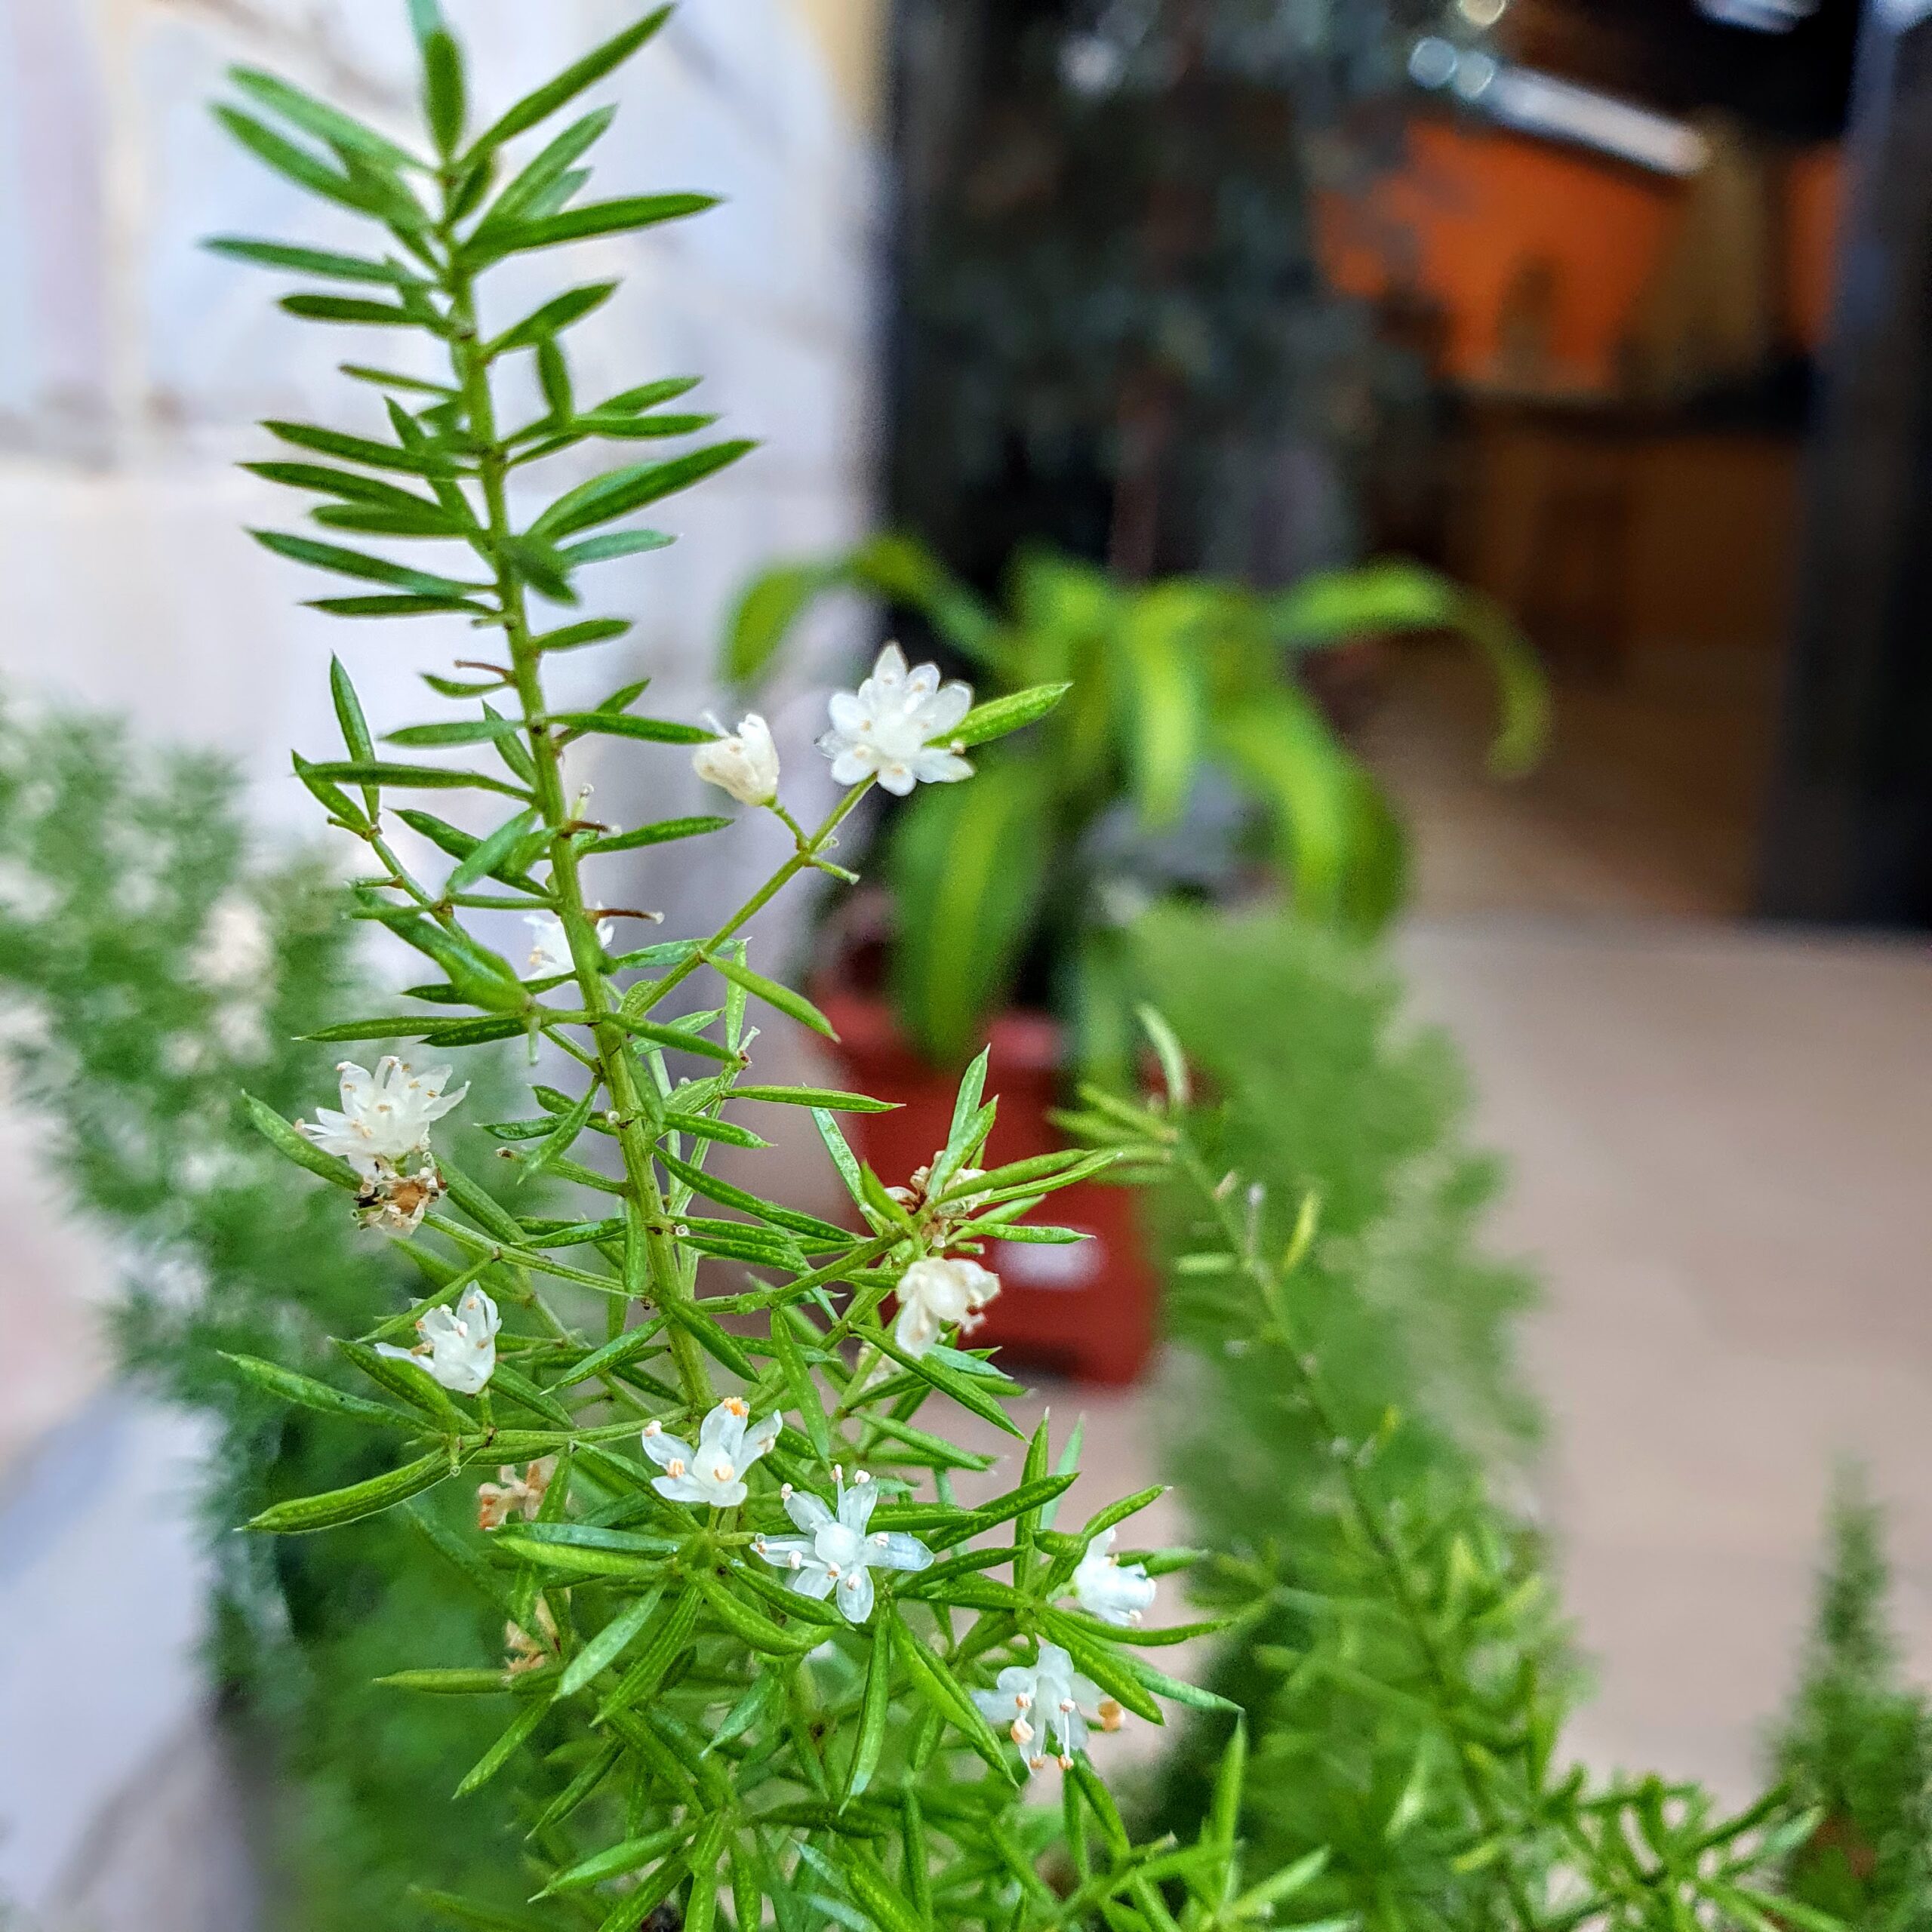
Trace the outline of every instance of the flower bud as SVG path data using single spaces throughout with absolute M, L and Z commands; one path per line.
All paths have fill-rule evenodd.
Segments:
M 700 779 L 724 790 L 740 803 L 753 806 L 767 806 L 776 799 L 780 776 L 780 761 L 770 730 L 762 717 L 753 712 L 741 719 L 737 733 L 697 746 L 692 755 L 692 768 Z

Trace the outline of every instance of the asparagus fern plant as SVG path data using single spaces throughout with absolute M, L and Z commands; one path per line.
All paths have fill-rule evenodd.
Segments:
M 325 1537 L 367 1518 L 408 1509 L 506 1632 L 502 1662 L 485 1669 L 430 1654 L 397 1660 L 395 1694 L 481 1700 L 500 1730 L 457 1789 L 481 1789 L 536 1752 L 570 1774 L 529 1829 L 532 1923 L 634 1927 L 672 1903 L 691 1932 L 737 1925 L 1048 1925 L 1114 1911 L 1161 1912 L 1167 1882 L 1229 1905 L 1240 1898 L 1230 1797 L 1197 1846 L 1133 1845 L 1087 1747 L 1090 1730 L 1214 1698 L 1158 1671 L 1118 1612 L 1120 1570 L 1135 1595 L 1177 1555 L 1107 1563 L 1110 1534 L 1152 1497 L 1128 1497 L 1075 1531 L 1051 1526 L 1073 1471 L 1037 1431 L 1014 1485 L 969 1506 L 953 1479 L 990 1464 L 926 1411 L 949 1404 L 1016 1437 L 1008 1378 L 959 1340 L 998 1282 L 974 1257 L 988 1240 L 1075 1240 L 1025 1218 L 1053 1190 L 1128 1158 L 1076 1151 L 977 1171 L 997 1108 L 969 1069 L 949 1137 L 916 1186 L 892 1187 L 854 1158 L 836 1122 L 865 1096 L 757 1082 L 757 1012 L 826 1030 L 808 1001 L 750 965 L 744 928 L 777 891 L 829 860 L 835 829 L 885 769 L 846 748 L 862 769 L 823 823 L 808 832 L 785 811 L 768 739 L 640 714 L 635 682 L 589 709 L 558 711 L 545 688 L 553 655 L 618 635 L 620 620 L 540 615 L 577 602 L 590 565 L 667 540 L 623 520 L 745 454 L 725 441 L 577 480 L 527 521 L 512 512 L 512 482 L 594 440 L 697 434 L 704 423 L 654 414 L 690 385 L 656 380 L 586 410 L 576 402 L 564 335 L 610 291 L 574 288 L 521 317 L 493 312 L 491 272 L 511 257 L 694 215 L 706 198 L 677 193 L 584 202 L 581 160 L 610 117 L 592 112 L 543 139 L 554 117 L 652 38 L 665 14 L 651 14 L 481 128 L 472 130 L 460 51 L 433 0 L 414 0 L 426 143 L 408 146 L 268 75 L 239 69 L 225 123 L 266 164 L 375 226 L 376 250 L 358 256 L 246 238 L 217 245 L 242 260 L 377 291 L 287 297 L 298 316 L 425 336 L 448 365 L 438 380 L 352 365 L 384 398 L 386 437 L 292 422 L 269 426 L 302 457 L 260 472 L 312 497 L 328 537 L 263 531 L 269 548 L 354 586 L 321 605 L 343 619 L 461 620 L 483 640 L 460 648 L 478 676 L 429 679 L 450 709 L 376 734 L 340 664 L 332 673 L 343 755 L 295 763 L 332 823 L 368 848 L 355 912 L 431 962 L 414 1009 L 335 1020 L 310 1037 L 455 1052 L 515 1037 L 547 1051 L 565 1084 L 536 1079 L 528 1111 L 491 1126 L 514 1171 L 572 1191 L 561 1218 L 497 1199 L 437 1143 L 468 1094 L 451 1066 L 395 1056 L 341 1066 L 340 1104 L 297 1123 L 257 1096 L 250 1112 L 266 1138 L 365 1226 L 409 1244 L 431 1291 L 335 1346 L 361 1385 L 348 1390 L 276 1360 L 238 1355 L 234 1373 L 293 1405 L 356 1423 L 389 1451 L 362 1481 L 271 1503 L 249 1525 L 260 1536 Z M 792 831 L 793 856 L 711 932 L 622 950 L 596 887 L 612 854 L 713 828 L 675 820 L 622 833 L 589 819 L 570 777 L 571 747 L 593 733 L 691 759 L 700 775 Z M 930 672 L 885 662 L 836 714 L 854 734 L 940 703 L 946 743 L 909 761 L 927 783 L 969 780 L 964 751 L 1041 716 L 1061 694 L 1051 686 L 971 707 Z M 778 1204 L 711 1171 L 714 1149 L 765 1145 L 734 1112 L 756 1099 L 813 1120 L 849 1188 L 857 1233 Z M 460 801 L 474 823 L 405 818 L 451 862 L 421 870 L 392 842 L 392 798 L 426 789 Z M 510 910 L 538 928 L 528 973 L 491 946 L 478 916 Z M 506 414 L 506 376 L 531 357 L 545 401 L 526 423 Z M 454 1486 L 474 1489 L 477 1529 L 453 1534 L 426 1500 Z M 437 568 L 335 541 L 339 534 L 439 546 Z M 1061 1838 L 1077 1888 L 1063 1900 L 1038 1876 L 1037 1859 Z M 1029 1807 L 1026 1774 L 1057 1761 L 1065 1804 Z M 502 1924 L 497 1909 L 439 1893 L 431 1903 L 457 1923 Z M 669 1017 L 687 982 L 709 993 L 703 1010 Z M 701 1292 L 707 1262 L 737 1278 L 724 1293 Z

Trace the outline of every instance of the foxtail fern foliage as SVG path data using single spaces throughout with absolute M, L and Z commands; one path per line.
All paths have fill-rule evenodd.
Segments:
M 1162 1140 L 1169 1153 L 1158 1207 L 1169 1260 L 1177 1393 L 1164 1439 L 1197 1543 L 1195 1594 L 1232 1625 L 1207 1681 L 1244 1708 L 1250 1770 L 1238 1826 L 1258 1870 L 1302 1874 L 1304 1906 L 1361 1926 L 1687 1928 L 1694 1924 L 1823 1932 L 1833 1921 L 1783 1885 L 1784 1862 L 1817 1828 L 1817 1812 L 1784 1788 L 1735 1814 L 1697 1786 L 1657 1775 L 1595 1777 L 1566 1756 L 1566 1730 L 1580 1688 L 1536 1533 L 1512 1503 L 1511 1475 L 1534 1420 L 1509 1371 L 1506 1331 L 1526 1285 L 1475 1251 L 1473 1223 L 1495 1189 L 1494 1170 L 1455 1145 L 1458 1077 L 1440 1039 L 1399 1036 L 1386 972 L 1361 953 L 1278 917 L 1227 921 L 1170 909 L 1149 916 L 1134 935 L 1142 988 L 1170 1005 L 1169 1092 L 1198 1077 L 1204 1098 L 1182 1121 L 1131 1127 L 1097 1096 L 1081 1124 L 1098 1145 Z M 1213 1714 L 1192 1721 L 1156 1789 L 1148 1827 L 1189 1836 L 1230 1729 Z
M 1793 1895 L 1855 1927 L 1917 1932 L 1932 1924 L 1932 1715 L 1923 1693 L 1906 1684 L 1885 1609 L 1890 1583 L 1881 1514 L 1854 1473 L 1841 1475 L 1828 1521 L 1828 1550 L 1800 1686 L 1774 1743 L 1777 1772 L 1820 1817 L 1817 1830 L 1792 1854 L 1786 1878 Z
M 205 755 L 155 754 L 109 722 L 0 711 L 0 1006 L 7 1014 L 9 1098 L 33 1124 L 35 1153 L 75 1210 L 109 1235 L 125 1287 L 115 1317 L 122 1358 L 148 1385 L 212 1418 L 218 1432 L 204 1511 L 215 1567 L 214 1669 L 227 1706 L 278 1777 L 266 1855 L 282 1896 L 275 1922 L 291 1932 L 427 1924 L 407 1903 L 408 1884 L 459 1880 L 505 1903 L 522 1897 L 515 1804 L 494 1790 L 474 1801 L 468 1842 L 458 1847 L 427 1829 L 448 1789 L 495 1734 L 488 1711 L 448 1700 L 404 1706 L 369 1681 L 405 1644 L 430 1641 L 481 1666 L 497 1654 L 500 1636 L 458 1588 L 435 1549 L 406 1519 L 373 1518 L 322 1544 L 236 1537 L 231 1525 L 288 1496 L 350 1484 L 380 1468 L 382 1445 L 346 1417 L 288 1405 L 228 1371 L 223 1352 L 269 1356 L 345 1389 L 356 1377 L 327 1337 L 363 1331 L 420 1288 L 412 1255 L 360 1234 L 323 1192 L 291 1195 L 285 1164 L 246 1121 L 240 1089 L 292 1113 L 329 1079 L 337 1051 L 302 1038 L 363 995 L 339 890 L 310 860 L 267 863 L 250 842 L 232 772 Z M 501 1086 L 497 1070 L 478 1065 L 479 1086 Z
M 990 1242 L 1079 1239 L 1025 1217 L 1057 1187 L 1135 1159 L 1132 1149 L 1078 1150 L 979 1170 L 997 1108 L 968 1069 L 946 1143 L 916 1175 L 881 1179 L 854 1159 L 837 1117 L 878 1106 L 863 1095 L 757 1082 L 758 1013 L 827 1030 L 811 1003 L 749 963 L 746 925 L 788 883 L 819 870 L 869 775 L 809 832 L 783 809 L 770 739 L 748 719 L 735 738 L 638 711 L 641 681 L 586 709 L 558 710 L 546 692 L 554 656 L 617 637 L 621 620 L 578 614 L 590 565 L 669 540 L 626 519 L 745 454 L 724 441 L 580 476 L 526 517 L 544 463 L 595 444 L 700 435 L 706 420 L 663 413 L 691 385 L 672 377 L 588 406 L 577 400 L 564 338 L 611 290 L 573 288 L 520 317 L 492 312 L 491 272 L 512 257 L 686 217 L 708 204 L 685 193 L 586 200 L 583 161 L 610 114 L 557 118 L 656 32 L 664 13 L 644 18 L 479 130 L 472 128 L 460 51 L 432 0 L 414 0 L 426 138 L 408 146 L 267 74 L 238 69 L 225 124 L 260 161 L 374 227 L 365 254 L 239 237 L 216 245 L 242 260 L 373 293 L 291 294 L 294 315 L 426 338 L 440 374 L 347 369 L 383 395 L 386 435 L 284 421 L 268 426 L 297 456 L 257 471 L 311 497 L 323 536 L 260 532 L 278 554 L 349 581 L 319 607 L 346 620 L 459 620 L 472 633 L 431 718 L 369 722 L 343 665 L 332 672 L 342 755 L 295 761 L 301 782 L 370 857 L 353 911 L 429 961 L 410 1009 L 331 1020 L 310 1038 L 421 1047 L 341 1069 L 340 1109 L 248 1103 L 255 1126 L 294 1166 L 290 1192 L 408 1246 L 430 1292 L 334 1342 L 352 1388 L 264 1355 L 235 1355 L 235 1376 L 290 1404 L 364 1429 L 371 1472 L 335 1489 L 272 1500 L 248 1524 L 331 1564 L 342 1525 L 412 1518 L 503 1635 L 501 1656 L 481 1668 L 426 1630 L 385 1678 L 396 1699 L 457 1700 L 491 1714 L 492 1733 L 455 1795 L 544 1774 L 524 1825 L 528 1906 L 508 1912 L 459 1884 L 426 1887 L 423 1902 L 456 1924 L 633 1927 L 669 1912 L 688 1927 L 1029 1927 L 1171 1917 L 1168 1886 L 1188 1890 L 1192 1921 L 1254 1915 L 1232 1833 L 1241 1760 L 1226 1754 L 1220 1802 L 1193 1844 L 1134 1844 L 1087 1746 L 1091 1730 L 1219 1700 L 1155 1669 L 1133 1612 L 1180 1552 L 1114 1553 L 1113 1534 L 1155 1492 L 1124 1498 L 1077 1529 L 1054 1526 L 1073 1461 L 1009 1419 L 1016 1385 L 962 1338 L 998 1281 L 977 1260 Z M 569 765 L 590 735 L 629 740 L 644 761 L 675 757 L 794 834 L 794 855 L 714 931 L 623 950 L 598 880 L 608 854 L 729 828 L 731 819 L 669 820 L 623 832 L 590 819 Z M 983 706 L 890 653 L 833 717 L 900 747 L 876 774 L 889 789 L 971 779 L 965 752 L 1044 715 L 1061 690 L 1015 691 Z M 716 1149 L 766 1145 L 734 1112 L 755 1100 L 814 1121 L 851 1193 L 853 1230 L 775 1204 L 711 1171 Z M 500 1201 L 442 1143 L 470 1092 L 435 1056 L 515 1038 L 549 1054 L 525 1112 L 491 1124 L 509 1177 Z M 958 1410 L 1025 1443 L 1017 1484 L 955 1494 L 993 1459 L 956 1441 L 943 1416 Z M 395 811 L 441 858 L 426 870 L 391 840 L 392 798 L 427 789 L 457 801 L 472 823 Z M 527 969 L 493 947 L 477 915 L 521 913 L 538 934 Z M 543 401 L 525 421 L 505 401 L 528 361 Z M 1026 1802 L 1029 1768 L 1063 1782 L 1060 1806 Z M 916 716 L 943 738 L 903 744 Z M 1041 1876 L 1054 1847 L 1066 1888 Z

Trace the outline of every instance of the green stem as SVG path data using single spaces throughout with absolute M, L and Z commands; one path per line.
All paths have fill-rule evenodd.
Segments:
M 800 873 L 817 865 L 837 829 L 870 789 L 872 780 L 869 779 L 847 792 L 814 833 L 807 836 L 794 826 L 798 850 L 704 942 L 698 951 L 657 982 L 649 1002 L 639 1010 L 640 1016 L 657 1006 L 670 991 L 706 961 L 717 947 L 734 935 Z
M 623 1284 L 629 1296 L 666 1306 L 695 1298 L 681 1267 L 652 1164 L 654 1140 L 625 1032 L 606 1017 L 614 1010 L 601 948 L 586 912 L 574 838 L 564 828 L 569 820 L 558 745 L 543 719 L 548 711 L 521 580 L 514 565 L 506 488 L 507 454 L 499 437 L 488 366 L 478 331 L 472 275 L 463 265 L 447 217 L 441 235 L 449 260 L 444 284 L 451 305 L 451 358 L 468 414 L 487 518 L 485 544 L 491 562 L 515 690 L 525 719 L 525 739 L 536 774 L 537 806 L 550 836 L 551 888 L 595 1044 L 597 1078 L 611 1100 L 628 1185 Z M 708 1409 L 715 1396 L 702 1351 L 689 1332 L 673 1321 L 668 1335 L 682 1393 L 693 1410 Z M 623 1307 L 614 1303 L 611 1329 L 620 1330 Z

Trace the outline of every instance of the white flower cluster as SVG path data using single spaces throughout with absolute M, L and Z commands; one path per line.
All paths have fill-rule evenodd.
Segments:
M 347 1160 L 365 1179 L 374 1179 L 410 1157 L 429 1151 L 430 1125 L 458 1106 L 469 1090 L 466 1084 L 451 1093 L 444 1091 L 453 1069 L 448 1064 L 428 1069 L 419 1074 L 395 1055 L 380 1059 L 374 1073 L 350 1061 L 340 1063 L 341 1110 L 318 1108 L 315 1126 L 298 1121 L 297 1128 L 319 1149 Z
M 994 1690 L 974 1690 L 971 1696 L 983 1714 L 996 1725 L 1002 1725 L 1033 1770 L 1042 1769 L 1047 1761 L 1046 1748 L 1051 1746 L 1062 1770 L 1072 1769 L 1074 1753 L 1084 1748 L 1090 1722 L 1109 1732 L 1118 1730 L 1124 1719 L 1120 1706 L 1090 1679 L 1075 1671 L 1068 1651 L 1042 1638 L 1035 1664 L 1010 1666 L 999 1672 Z
M 720 727 L 718 739 L 696 748 L 692 755 L 692 766 L 699 779 L 722 789 L 739 802 L 752 806 L 766 806 L 776 801 L 780 774 L 779 758 L 769 727 L 761 715 L 750 712 L 740 721 L 736 734 L 725 735 Z
M 1118 1626 L 1137 1626 L 1155 1598 L 1157 1585 L 1141 1563 L 1123 1566 L 1111 1551 L 1117 1532 L 1110 1527 L 1094 1537 L 1071 1578 L 1073 1592 L 1081 1607 L 1103 1622 Z
M 908 1534 L 881 1531 L 868 1534 L 878 1493 L 864 1471 L 857 1472 L 852 1487 L 844 1487 L 842 1471 L 834 1466 L 835 1503 L 830 1507 L 818 1496 L 786 1486 L 782 1493 L 787 1515 L 804 1535 L 797 1537 L 757 1537 L 752 1548 L 768 1562 L 789 1571 L 789 1588 L 815 1600 L 832 1596 L 846 1620 L 855 1625 L 865 1623 L 874 1607 L 875 1591 L 870 1574 L 872 1568 L 915 1572 L 928 1567 L 934 1560 L 928 1547 Z
M 696 1448 L 664 1433 L 660 1423 L 653 1419 L 641 1432 L 646 1454 L 666 1472 L 653 1481 L 657 1492 L 673 1500 L 729 1508 L 743 1503 L 749 1493 L 743 1474 L 770 1449 L 780 1432 L 781 1417 L 777 1411 L 748 1427 L 749 1410 L 743 1398 L 732 1395 L 719 1404 L 703 1418 Z
M 831 729 L 819 740 L 819 749 L 832 761 L 832 776 L 835 783 L 849 787 L 874 777 L 884 789 L 900 797 L 909 795 L 918 783 L 954 783 L 972 776 L 973 767 L 955 750 L 938 742 L 960 724 L 972 706 L 972 688 L 958 680 L 942 683 L 936 666 L 928 663 L 909 671 L 903 654 L 896 642 L 886 646 L 856 693 L 837 692 L 829 700 Z
M 423 1340 L 414 1350 L 377 1343 L 379 1354 L 411 1362 L 427 1372 L 441 1386 L 455 1392 L 472 1395 L 481 1392 L 488 1383 L 496 1367 L 496 1337 L 500 1328 L 500 1315 L 494 1300 L 479 1286 L 472 1284 L 462 1296 L 454 1312 L 442 1306 L 428 1309 L 415 1325 Z
M 983 1310 L 1001 1291 L 998 1275 L 970 1259 L 927 1257 L 912 1263 L 904 1272 L 895 1291 L 899 1306 L 894 1335 L 900 1346 L 915 1358 L 923 1356 L 938 1340 L 946 1327 L 956 1325 L 964 1333 L 977 1325 Z

